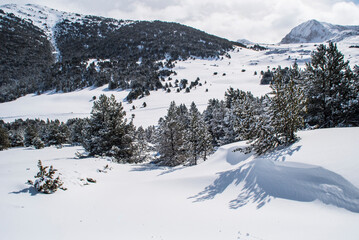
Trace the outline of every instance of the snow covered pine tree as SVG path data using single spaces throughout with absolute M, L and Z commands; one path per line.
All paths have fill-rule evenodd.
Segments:
M 179 120 L 180 117 L 179 110 L 174 101 L 172 101 L 168 110 L 167 114 L 164 119 L 160 118 L 159 124 L 157 140 L 157 150 L 161 156 L 159 162 L 160 165 L 172 166 L 176 166 L 182 164 L 186 161 L 186 150 L 184 145 L 185 131 L 185 123 Z
M 321 128 L 327 128 L 339 126 L 358 125 L 358 117 L 352 112 L 358 112 L 358 78 L 355 78 L 353 73 L 350 68 L 348 61 L 344 61 L 344 55 L 338 50 L 337 45 L 330 42 L 328 47 L 322 44 L 318 46 L 317 50 L 312 55 L 311 62 L 306 65 L 306 73 L 304 87 L 308 101 L 306 121 L 309 125 Z
M 122 104 L 117 102 L 114 96 L 108 97 L 106 95 L 102 94 L 97 101 L 95 101 L 91 112 L 91 116 L 85 129 L 84 147 L 92 156 L 97 155 L 103 155 L 113 157 L 116 162 L 134 162 L 133 155 L 134 157 L 135 146 L 133 143 L 133 137 L 132 137 L 134 129 L 131 123 L 127 124 L 125 117 L 126 112 L 123 109 Z
M 201 156 L 206 161 L 207 156 L 212 149 L 212 138 L 203 119 L 194 102 L 192 102 L 189 112 L 189 125 L 186 132 L 185 144 L 188 154 L 187 154 L 190 159 L 190 165 L 196 165 L 198 160 Z

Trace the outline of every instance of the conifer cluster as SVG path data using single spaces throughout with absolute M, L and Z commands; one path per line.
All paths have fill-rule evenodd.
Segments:
M 88 152 L 90 156 L 110 156 L 117 162 L 137 163 L 151 159 L 156 163 L 169 166 L 175 166 L 183 164 L 194 165 L 201 159 L 205 160 L 212 151 L 217 147 L 237 141 L 248 141 L 248 147 L 241 150 L 247 153 L 253 151 L 257 154 L 263 154 L 282 146 L 290 145 L 298 139 L 296 132 L 301 129 L 359 126 L 359 71 L 357 66 L 353 72 L 335 44 L 330 43 L 328 47 L 321 44 L 312 55 L 312 61 L 306 65 L 306 69 L 299 69 L 297 63 L 289 68 L 278 67 L 274 72 L 270 87 L 272 92 L 262 97 L 254 97 L 252 93 L 237 89 L 229 88 L 225 94 L 225 100 L 211 99 L 208 103 L 206 110 L 201 114 L 193 102 L 188 110 L 184 104 L 177 106 L 175 102 L 171 102 L 166 116 L 160 119 L 157 126 L 152 126 L 145 129 L 141 127 L 137 128 L 125 119 L 126 114 L 121 103 L 117 102 L 114 96 L 109 97 L 102 95 L 94 103 L 90 118 L 84 119 L 69 119 L 66 124 L 58 121 L 22 120 L 17 120 L 13 123 L 0 122 L 0 150 L 12 146 L 34 146 L 35 148 L 66 143 L 83 145 Z M 150 157 L 150 151 L 158 152 L 158 158 Z

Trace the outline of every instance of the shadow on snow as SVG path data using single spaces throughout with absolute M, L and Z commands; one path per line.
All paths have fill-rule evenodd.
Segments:
M 36 188 L 35 188 L 31 186 L 26 188 L 25 188 L 21 190 L 17 191 L 10 192 L 10 194 L 19 194 L 26 193 L 30 193 L 31 196 L 34 196 L 40 193 L 40 192 L 37 191 Z
M 240 183 L 243 187 L 240 194 L 228 204 L 230 208 L 236 209 L 251 202 L 256 203 L 258 208 L 262 207 L 274 197 L 303 202 L 309 202 L 318 200 L 324 203 L 336 206 L 354 212 L 359 213 L 359 189 L 341 176 L 324 168 L 317 166 L 293 162 L 283 162 L 286 155 L 291 155 L 301 147 L 293 149 L 289 148 L 280 150 L 278 153 L 266 155 L 266 158 L 257 158 L 247 163 L 241 165 L 239 168 L 219 173 L 218 178 L 201 192 L 194 196 L 189 197 L 196 202 L 212 199 L 217 195 L 223 193 L 230 184 L 234 183 L 237 187 Z M 275 159 L 275 161 L 268 159 Z

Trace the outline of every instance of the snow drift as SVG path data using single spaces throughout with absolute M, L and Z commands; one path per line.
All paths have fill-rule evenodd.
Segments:
M 308 202 L 318 200 L 324 203 L 347 209 L 347 210 L 359 213 L 359 189 L 341 176 L 322 167 L 300 163 L 292 162 L 276 162 L 272 160 L 258 158 L 234 170 L 220 173 L 218 178 L 202 192 L 196 196 L 197 201 L 211 199 L 222 192 L 229 184 L 234 183 L 235 185 L 244 184 L 242 191 L 237 198 L 230 202 L 230 208 L 237 208 L 249 203 L 253 202 L 258 204 L 258 208 L 263 206 L 270 201 L 271 197 L 280 198 L 297 201 Z
M 359 221 L 359 193 L 358 158 L 359 128 L 339 128 L 299 132 L 300 141 L 291 146 L 261 157 L 232 151 L 237 148 L 245 146 L 244 142 L 235 143 L 221 147 L 206 161 L 196 166 L 168 168 L 149 164 L 129 165 L 115 164 L 101 158 L 75 159 L 75 152 L 82 151 L 81 147 L 66 146 L 60 149 L 53 147 L 37 150 L 29 148 L 15 148 L 0 152 L 0 235 L 2 239 L 47 239 L 49 235 L 53 239 L 113 239 L 117 238 L 132 239 L 277 239 L 357 239 L 359 232 L 357 225 Z M 36 163 L 40 158 L 45 166 L 52 165 L 58 169 L 67 191 L 59 191 L 51 195 L 40 194 L 24 183 L 37 173 Z M 97 184 L 85 182 L 89 177 L 97 180 Z M 38 235 L 40 225 L 42 234 Z

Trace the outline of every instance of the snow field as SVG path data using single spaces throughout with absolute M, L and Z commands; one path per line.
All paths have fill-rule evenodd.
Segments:
M 83 151 L 81 147 L 66 146 L 60 149 L 53 147 L 37 150 L 29 148 L 16 148 L 0 152 L 0 226 L 1 238 L 9 239 L 52 239 L 232 239 L 357 239 L 359 232 L 357 226 L 359 220 L 358 207 L 359 191 L 358 166 L 356 157 L 359 153 L 359 128 L 340 128 L 299 132 L 301 140 L 293 146 L 259 158 L 252 155 L 246 155 L 232 150 L 245 145 L 244 141 L 221 147 L 206 161 L 192 167 L 158 167 L 148 164 L 117 164 L 98 158 L 78 159 L 74 158 L 77 151 Z M 39 158 L 46 165 L 52 165 L 59 171 L 68 191 L 59 190 L 53 195 L 37 194 L 25 182 L 36 174 Z M 96 179 L 98 183 L 86 183 L 87 176 Z M 334 201 L 325 202 L 325 196 L 336 196 Z M 111 168 L 107 173 L 101 172 L 107 164 Z M 303 196 L 315 196 L 310 199 L 302 199 Z M 235 204 L 244 199 L 241 205 Z M 317 171 L 313 176 L 311 171 Z
M 152 125 L 157 125 L 159 118 L 166 114 L 171 101 L 175 101 L 177 105 L 185 103 L 188 108 L 193 100 L 201 112 L 205 109 L 210 98 L 224 99 L 224 94 L 229 87 L 246 91 L 250 91 L 256 96 L 262 96 L 270 91 L 269 85 L 259 85 L 261 77 L 260 72 L 270 70 L 279 66 L 285 67 L 290 66 L 296 61 L 300 67 L 304 67 L 306 62 L 310 60 L 311 51 L 316 49 L 316 44 L 283 44 L 281 45 L 264 45 L 270 50 L 262 51 L 256 51 L 248 49 L 237 48 L 229 53 L 232 58 L 223 57 L 223 59 L 190 59 L 183 61 L 177 61 L 175 68 L 177 75 L 171 75 L 172 80 L 166 79 L 164 83 L 171 83 L 174 87 L 176 79 L 187 79 L 189 84 L 199 78 L 202 86 L 197 86 L 188 93 L 183 90 L 179 93 L 175 92 L 177 88 L 172 87 L 170 93 L 166 93 L 164 90 L 152 91 L 150 96 L 135 100 L 131 104 L 123 102 L 124 109 L 127 113 L 128 120 L 135 114 L 134 125 L 146 127 Z M 78 118 L 89 117 L 93 103 L 93 96 L 99 97 L 102 93 L 108 95 L 114 94 L 118 101 L 123 101 L 130 90 L 108 90 L 107 85 L 97 88 L 88 88 L 68 93 L 58 93 L 51 91 L 41 95 L 29 94 L 14 101 L 0 104 L 0 119 L 9 122 L 19 118 L 35 118 L 65 121 L 71 118 Z M 350 48 L 358 38 L 353 36 L 339 43 L 339 50 L 345 54 L 346 59 L 350 59 L 351 65 L 359 64 L 359 54 L 355 48 Z M 141 107 L 145 101 L 148 107 Z M 136 109 L 132 110 L 133 105 Z
M 176 79 L 187 79 L 189 84 L 199 78 L 202 86 L 197 86 L 188 93 L 183 90 L 179 93 L 175 92 L 177 88 L 172 87 L 170 93 L 166 93 L 164 90 L 152 91 L 150 96 L 135 100 L 131 104 L 123 102 L 124 109 L 127 113 L 128 120 L 135 114 L 134 125 L 146 127 L 152 125 L 157 125 L 159 118 L 165 116 L 171 101 L 175 101 L 177 105 L 184 103 L 188 108 L 193 100 L 201 112 L 205 109 L 210 98 L 224 99 L 224 94 L 229 87 L 246 91 L 250 91 L 256 96 L 264 95 L 270 91 L 269 85 L 259 85 L 261 77 L 260 72 L 280 66 L 284 67 L 292 65 L 296 59 L 300 67 L 304 67 L 306 62 L 310 61 L 310 52 L 316 48 L 315 44 L 284 44 L 282 45 L 265 45 L 270 50 L 262 51 L 254 51 L 249 49 L 237 48 L 229 53 L 232 58 L 223 57 L 223 59 L 190 59 L 183 61 L 177 61 L 176 67 L 172 70 L 176 71 L 177 75 L 171 75 L 172 80 L 166 79 L 164 83 L 171 83 L 174 87 Z M 71 118 L 78 118 L 89 117 L 93 103 L 93 96 L 99 97 L 102 93 L 108 95 L 114 94 L 118 101 L 123 101 L 130 90 L 108 90 L 107 85 L 97 88 L 88 88 L 68 93 L 58 93 L 51 91 L 41 95 L 29 94 L 14 101 L 0 104 L 0 119 L 9 122 L 19 118 L 35 118 L 65 121 Z M 357 38 L 353 37 L 339 43 L 338 47 L 345 55 L 346 59 L 350 59 L 351 65 L 359 64 L 359 54 L 355 48 L 348 48 L 353 45 Z M 141 107 L 145 101 L 148 107 Z M 257 75 L 253 75 L 256 70 Z M 132 110 L 133 105 L 136 109 Z
M 151 91 L 151 95 L 141 99 L 134 100 L 131 104 L 124 102 L 123 105 L 129 119 L 135 114 L 134 124 L 138 126 L 142 126 L 157 125 L 158 120 L 166 114 L 171 101 L 175 101 L 177 105 L 184 103 L 188 108 L 193 100 L 201 112 L 206 108 L 209 99 L 215 98 L 224 99 L 224 94 L 229 87 L 238 88 L 245 91 L 250 91 L 257 96 L 263 95 L 271 89 L 266 85 L 259 85 L 261 76 L 259 71 L 266 70 L 268 66 L 278 67 L 278 63 L 270 64 L 268 59 L 260 60 L 260 65 L 251 65 L 253 59 L 264 57 L 262 52 L 258 52 L 251 50 L 239 48 L 230 53 L 232 59 L 224 58 L 223 60 L 205 59 L 191 59 L 184 61 L 178 61 L 175 68 L 173 70 L 177 72 L 176 76 L 172 75 L 172 81 L 165 81 L 174 85 L 175 80 L 187 79 L 189 84 L 199 76 L 202 86 L 198 86 L 192 89 L 190 93 L 185 93 L 184 89 L 178 94 L 175 87 L 171 88 L 171 93 L 166 93 L 161 89 L 157 91 Z M 9 122 L 19 118 L 26 119 L 26 118 L 57 119 L 64 121 L 71 118 L 80 117 L 89 117 L 93 103 L 92 98 L 94 96 L 98 97 L 102 94 L 111 95 L 113 93 L 118 101 L 123 101 L 130 90 L 109 91 L 106 86 L 98 88 L 87 88 L 69 93 L 61 93 L 49 92 L 38 96 L 33 94 L 29 94 L 14 101 L 0 104 L 0 119 Z M 146 109 L 142 107 L 144 101 L 147 105 Z M 258 75 L 253 75 L 256 70 Z M 132 110 L 133 105 L 136 109 Z M 217 71 L 217 75 L 213 74 Z

